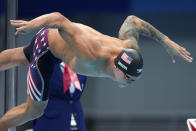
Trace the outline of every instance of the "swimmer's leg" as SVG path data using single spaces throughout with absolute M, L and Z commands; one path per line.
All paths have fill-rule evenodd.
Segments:
M 15 107 L 11 109 L 1 118 L 0 119 L 0 131 L 2 131 L 11 127 L 14 127 L 25 123 L 26 122 L 34 119 L 37 118 L 42 115 L 46 106 L 48 102 L 49 101 L 38 101 L 40 102 L 34 101 L 33 101 L 28 95 L 27 100 L 25 103 Z

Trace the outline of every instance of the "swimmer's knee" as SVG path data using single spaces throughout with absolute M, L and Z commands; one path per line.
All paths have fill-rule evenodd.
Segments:
M 42 116 L 47 105 L 47 102 L 46 101 L 42 102 L 44 101 L 40 102 L 37 102 L 33 104 L 32 109 L 32 118 L 34 119 L 39 117 Z
M 36 101 L 30 100 L 30 102 L 28 102 L 28 108 L 27 106 L 29 114 L 31 118 L 31 119 L 35 119 L 43 115 L 45 109 L 47 105 L 48 101 L 42 101 L 38 102 Z

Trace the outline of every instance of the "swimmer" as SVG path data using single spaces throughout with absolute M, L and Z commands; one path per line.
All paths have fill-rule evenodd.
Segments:
M 51 29 L 47 30 L 48 34 L 46 39 L 48 40 L 47 48 L 41 52 L 46 52 L 45 54 L 51 53 L 51 54 L 56 60 L 59 59 L 69 64 L 73 71 L 77 73 L 82 74 L 89 76 L 100 77 L 107 77 L 111 78 L 116 81 L 121 85 L 122 83 L 125 87 L 129 83 L 138 79 L 142 73 L 143 66 L 143 62 L 142 57 L 140 53 L 138 43 L 139 35 L 144 35 L 149 37 L 155 40 L 163 45 L 172 58 L 172 60 L 175 64 L 176 58 L 174 57 L 179 56 L 189 62 L 193 62 L 189 52 L 185 48 L 180 46 L 156 29 L 150 24 L 146 22 L 135 16 L 128 16 L 122 25 L 119 34 L 119 38 L 110 37 L 99 32 L 88 26 L 81 24 L 72 22 L 60 13 L 55 12 L 55 13 L 46 14 L 36 18 L 30 21 L 16 20 L 12 20 L 10 21 L 12 25 L 17 27 L 16 30 L 16 34 L 21 31 L 26 29 L 29 30 L 41 27 L 55 27 L 58 29 Z
M 32 41 L 33 42 L 31 57 L 31 63 L 29 69 L 29 74 L 31 78 L 39 78 L 34 81 L 36 85 L 37 89 L 41 91 L 41 95 L 37 101 L 32 98 L 28 99 L 30 103 L 36 103 L 38 107 L 42 107 L 41 110 L 47 103 L 48 96 L 47 94 L 48 84 L 47 84 L 50 79 L 53 65 L 62 61 L 68 64 L 74 72 L 88 76 L 101 77 L 108 77 L 118 82 L 121 87 L 127 86 L 141 77 L 143 66 L 143 61 L 138 44 L 139 35 L 145 35 L 155 40 L 163 45 L 171 57 L 174 64 L 176 60 L 176 56 L 178 56 L 186 61 L 191 62 L 193 60 L 188 51 L 170 39 L 148 23 L 135 16 L 128 16 L 122 25 L 119 32 L 119 38 L 112 37 L 103 34 L 86 25 L 72 22 L 60 13 L 56 12 L 54 13 L 46 14 L 38 17 L 30 21 L 16 20 L 10 20 L 11 24 L 16 27 L 16 36 L 20 31 L 27 30 L 43 27 L 52 27 L 49 29 L 43 30 L 36 35 Z M 32 115 L 12 122 L 7 128 L 21 124 L 33 119 L 37 118 L 40 114 L 36 115 Z M 9 116 L 9 112 L 3 119 L 0 119 L 0 130 L 3 122 L 2 120 L 6 121 Z

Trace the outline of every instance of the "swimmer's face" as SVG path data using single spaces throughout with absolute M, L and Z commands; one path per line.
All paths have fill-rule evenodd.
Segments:
M 132 83 L 134 82 L 132 81 L 136 81 L 132 79 L 132 76 L 125 74 L 120 70 L 117 68 L 115 68 L 113 72 L 114 74 L 114 80 L 118 82 L 119 83 L 119 87 L 124 88 L 122 87 L 126 87 Z

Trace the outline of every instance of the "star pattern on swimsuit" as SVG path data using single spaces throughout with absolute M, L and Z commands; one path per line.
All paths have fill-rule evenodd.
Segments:
M 46 43 L 43 43 L 44 48 L 46 45 Z
M 38 61 L 38 56 L 43 53 L 44 53 L 44 51 L 49 49 L 49 47 L 47 47 L 47 42 L 45 38 L 46 37 L 45 32 L 44 30 L 40 35 L 39 33 L 36 39 L 35 40 L 34 49 L 33 58 L 34 56 L 34 61 L 32 63 L 31 67 L 33 68 L 37 67 L 35 66 L 36 64 L 37 59 Z

